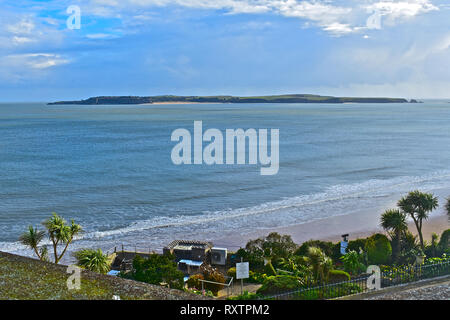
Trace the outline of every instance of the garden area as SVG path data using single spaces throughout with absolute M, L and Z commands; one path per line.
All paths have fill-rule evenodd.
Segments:
M 330 299 L 359 293 L 367 291 L 368 267 L 377 265 L 380 269 L 382 288 L 450 274 L 450 228 L 439 235 L 434 233 L 429 242 L 424 239 L 422 231 L 423 226 L 432 211 L 438 207 L 438 199 L 431 194 L 413 191 L 398 201 L 397 208 L 387 210 L 380 216 L 380 226 L 386 231 L 366 237 L 349 241 L 343 255 L 340 242 L 336 243 L 317 240 L 310 240 L 299 245 L 293 242 L 291 236 L 273 232 L 264 237 L 248 241 L 245 247 L 228 255 L 228 269 L 220 270 L 206 263 L 201 266 L 198 273 L 186 279 L 184 273 L 178 269 L 175 257 L 171 255 L 151 254 L 146 258 L 136 255 L 132 263 L 132 270 L 119 273 L 120 277 L 180 290 L 199 295 L 213 297 L 223 296 L 220 292 L 234 282 L 237 286 L 235 263 L 242 260 L 250 264 L 249 278 L 245 279 L 246 285 L 254 290 L 235 296 L 227 296 L 232 300 L 271 299 L 301 299 L 305 300 Z M 73 221 L 69 224 L 55 213 L 44 223 L 46 230 L 42 231 L 32 227 L 20 237 L 21 242 L 31 248 L 40 260 L 46 262 L 51 261 L 51 251 L 55 265 L 61 260 L 75 235 L 83 230 Z M 73 253 L 79 267 L 98 273 L 106 274 L 110 269 L 111 259 L 100 250 L 83 249 Z M 53 250 L 39 244 L 46 235 L 50 238 Z M 413 220 L 417 233 L 417 237 L 408 229 L 408 219 Z M 450 219 L 450 198 L 445 206 Z

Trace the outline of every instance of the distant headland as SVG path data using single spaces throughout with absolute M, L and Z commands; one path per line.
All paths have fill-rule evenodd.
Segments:
M 402 98 L 387 98 L 353 97 L 341 97 L 325 96 L 306 94 L 290 94 L 286 95 L 254 96 L 245 97 L 233 96 L 177 96 L 171 95 L 149 96 L 104 96 L 92 97 L 84 100 L 74 101 L 60 101 L 48 103 L 48 105 L 90 105 L 145 104 L 163 104 L 178 103 L 182 104 L 195 103 L 334 103 L 338 104 L 347 103 L 417 103 L 417 100 L 409 100 Z

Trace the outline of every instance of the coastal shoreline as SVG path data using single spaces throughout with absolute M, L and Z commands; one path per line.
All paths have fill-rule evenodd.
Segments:
M 207 104 L 227 104 L 227 102 L 190 102 L 178 101 L 172 102 L 168 101 L 170 102 L 159 102 L 149 103 L 139 104 L 142 105 L 148 106 L 157 105 L 188 105 Z
M 348 215 L 341 215 L 285 227 L 279 227 L 263 230 L 259 230 L 243 235 L 236 234 L 232 237 L 221 238 L 212 240 L 215 246 L 222 247 L 226 247 L 230 250 L 236 250 L 240 248 L 244 248 L 247 242 L 254 239 L 265 236 L 272 232 L 276 232 L 283 235 L 290 235 L 293 241 L 299 245 L 309 240 L 316 240 L 338 242 L 342 240 L 342 234 L 349 234 L 349 240 L 354 240 L 358 238 L 365 238 L 377 233 L 387 234 L 375 221 L 380 219 L 373 219 L 367 220 L 367 214 L 350 214 Z M 450 226 L 447 215 L 441 213 L 437 214 L 433 214 L 429 219 L 424 222 L 422 232 L 426 241 L 431 242 L 431 234 L 435 233 L 440 236 L 442 232 L 450 228 Z M 408 221 L 409 230 L 412 234 L 417 235 L 416 227 L 412 221 Z

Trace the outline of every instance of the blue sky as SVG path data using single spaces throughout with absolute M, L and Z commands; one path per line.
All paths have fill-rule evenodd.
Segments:
M 65 99 L 79 99 L 99 95 L 150 95 L 167 94 L 190 95 L 214 95 L 218 94 L 249 95 L 295 93 L 310 93 L 349 96 L 385 96 L 413 98 L 450 98 L 450 1 L 434 0 L 143 0 L 64 0 L 54 1 L 0 0 L 0 101 L 47 101 Z M 66 22 L 70 15 L 66 10 L 73 4 L 81 9 L 81 29 L 68 29 Z

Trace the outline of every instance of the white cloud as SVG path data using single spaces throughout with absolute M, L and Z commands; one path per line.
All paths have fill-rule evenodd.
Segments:
M 365 7 L 370 11 L 375 11 L 386 17 L 392 20 L 410 18 L 422 13 L 425 13 L 430 11 L 439 10 L 436 6 L 432 4 L 430 0 L 403 0 L 399 1 L 378 1 Z
M 29 18 L 22 18 L 22 20 L 16 23 L 6 25 L 5 30 L 13 34 L 25 34 L 29 35 L 30 34 L 34 31 L 35 27 L 35 25 L 33 21 Z
M 2 18 L 2 28 L 0 28 L 0 49 L 14 49 L 18 48 L 22 49 L 37 45 L 55 45 L 62 42 L 63 37 L 63 33 L 60 32 L 55 25 L 49 26 L 48 19 L 41 19 L 29 14 L 10 14 L 0 11 L 0 15 Z
M 333 35 L 340 35 L 357 32 L 369 28 L 366 24 L 367 19 L 375 12 L 384 18 L 389 26 L 400 20 L 413 17 L 422 13 L 439 10 L 430 0 L 367 0 L 363 2 L 359 0 L 349 0 L 338 6 L 334 0 L 125 0 L 121 1 L 113 0 L 92 0 L 92 12 L 101 15 L 119 16 L 122 11 L 137 9 L 145 7 L 158 7 L 174 5 L 190 8 L 217 10 L 225 10 L 227 14 L 272 13 L 287 17 L 299 18 L 312 23 Z
M 71 61 L 67 58 L 57 54 L 49 53 L 27 53 L 23 54 L 11 54 L 2 56 L 0 60 L 0 79 L 6 80 L 10 83 L 19 82 L 32 79 L 37 79 L 41 80 L 43 77 L 47 76 L 49 71 L 56 67 L 70 63 Z
M 52 67 L 69 63 L 69 60 L 57 54 L 45 53 L 29 53 L 25 54 L 21 54 L 9 55 L 3 57 L 3 65 L 11 67 L 22 67 L 34 69 L 46 69 Z

